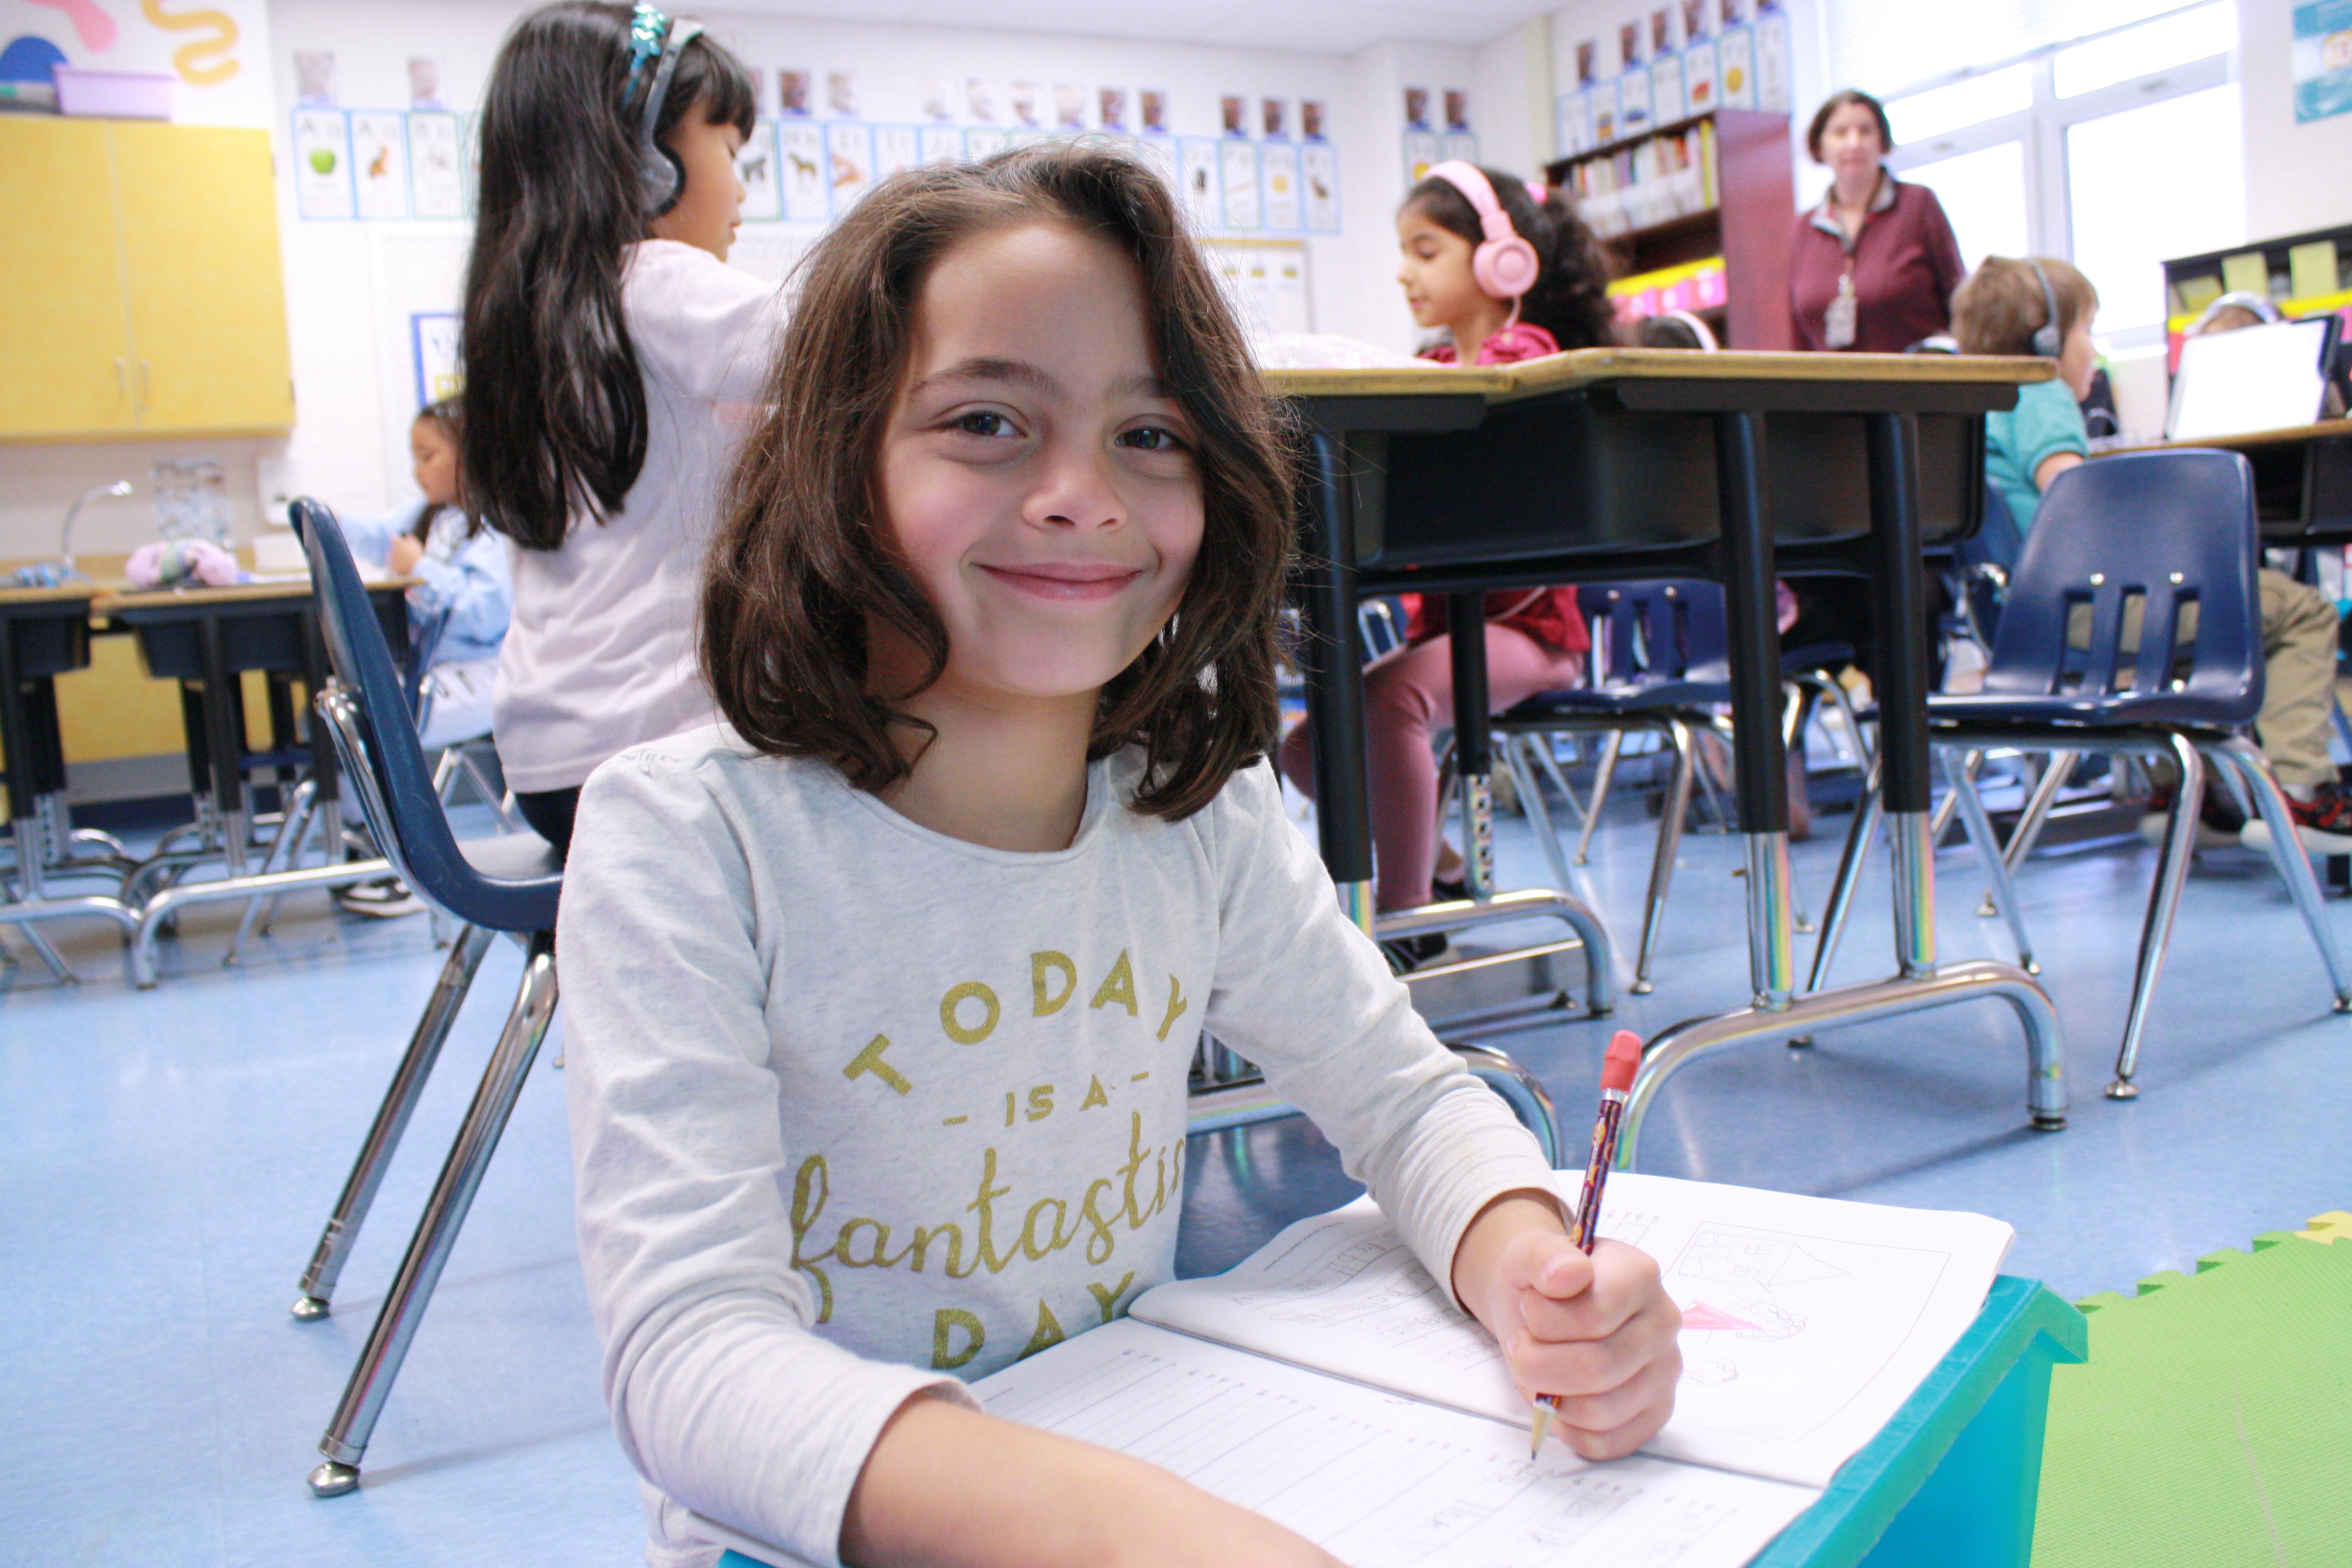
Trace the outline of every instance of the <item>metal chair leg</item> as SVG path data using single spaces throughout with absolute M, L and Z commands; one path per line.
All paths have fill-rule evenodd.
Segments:
M 1588 864 L 1589 845 L 1606 801 L 1625 734 L 1621 729 L 1609 731 L 1597 768 L 1594 783 L 1586 807 L 1585 820 L 1572 863 L 1580 868 Z
M 534 934 L 517 999 L 399 1269 L 319 1447 L 324 1459 L 307 1478 L 314 1495 L 323 1498 L 347 1494 L 359 1484 L 358 1468 L 384 1403 L 548 1026 L 558 998 L 552 932 Z
M 2154 990 L 2167 954 L 2169 935 L 2192 858 L 2195 829 L 2200 810 L 2205 768 L 2197 746 L 2184 735 L 2168 736 L 2168 751 L 2179 767 L 2179 786 L 2168 815 L 2137 962 L 2135 985 L 2116 1065 L 2116 1078 L 2105 1090 L 2111 1099 L 2135 1099 L 2138 1091 L 2132 1079 Z
M 2068 751 L 2049 754 L 2042 773 L 2012 832 L 2004 857 L 2012 874 L 2031 854 L 2044 827 L 2051 806 L 2078 764 L 2083 753 Z
M 1565 1145 L 1552 1102 L 1541 1081 L 1502 1051 L 1483 1045 L 1445 1042 L 1472 1075 L 1495 1090 L 1535 1137 L 1549 1165 L 1560 1169 Z
M 2327 968 L 2337 1012 L 2352 1012 L 2352 979 L 2325 917 L 2323 896 L 2283 794 L 2266 760 L 2252 743 L 2240 736 L 2213 748 L 2217 755 L 2243 783 L 2262 820 L 2269 829 L 2272 858 L 2296 905 Z
M 1556 887 L 1566 891 L 1570 875 L 1548 803 L 1543 799 L 1538 770 L 1527 765 L 1521 748 L 1536 739 L 1523 734 L 1500 737 L 1499 754 L 1513 782 L 1522 809 L 1536 834 L 1554 876 Z
M 1678 714 L 1666 719 L 1667 732 L 1674 753 L 1674 763 L 1664 811 L 1657 836 L 1646 897 L 1643 932 L 1637 954 L 1633 994 L 1648 994 L 1654 989 L 1648 974 L 1668 893 L 1696 764 L 1696 749 L 1689 726 Z
M 1864 787 L 1857 801 L 1830 898 L 1822 918 L 1814 961 L 1805 987 L 1808 992 L 1822 990 L 1826 973 L 1837 949 L 1864 864 L 1883 808 L 1878 778 L 1878 765 L 1874 756 L 1865 772 Z
M 297 784 L 265 857 L 260 871 L 266 875 L 289 868 L 298 862 L 300 847 L 309 835 L 315 801 L 315 781 L 306 778 Z M 257 895 L 247 901 L 241 920 L 221 963 L 226 967 L 235 966 L 242 943 L 260 921 L 265 931 L 268 921 L 274 917 L 276 895 Z
M 1984 865 L 1992 885 L 1990 897 L 2008 927 L 2019 954 L 2019 966 L 2031 975 L 2039 973 L 2003 851 L 1986 813 L 1975 784 L 1975 773 L 1984 756 L 1980 751 L 1969 751 L 1957 763 L 1948 749 L 1942 752 L 1951 797 L 1957 800 L 1958 813 L 1966 833 Z
M 481 963 L 496 934 L 481 927 L 467 926 L 457 940 L 394 1076 L 299 1286 L 299 1295 L 290 1310 L 295 1319 L 310 1321 L 327 1318 L 335 1284 Z
M 1550 732 L 1529 736 L 1531 754 L 1539 762 L 1542 771 L 1548 774 L 1562 797 L 1576 813 L 1580 824 L 1588 816 L 1586 805 L 1570 784 L 1554 753 L 1554 740 Z

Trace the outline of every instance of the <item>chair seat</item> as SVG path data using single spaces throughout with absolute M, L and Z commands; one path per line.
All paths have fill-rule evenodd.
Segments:
M 2027 725 L 2066 724 L 2091 727 L 2116 727 L 2162 724 L 2231 731 L 2252 721 L 2259 701 L 2252 705 L 2238 698 L 2195 691 L 2045 694 L 1981 692 L 1930 695 L 1927 705 L 1930 722 L 1971 725 Z
M 520 832 L 456 841 L 471 874 L 447 878 L 434 877 L 415 868 L 428 892 L 451 913 L 469 923 L 498 931 L 525 932 L 550 930 L 555 925 L 563 868 L 552 846 L 536 834 Z
M 1535 694 L 1501 715 L 1503 722 L 1538 721 L 1549 718 L 1600 718 L 1727 703 L 1732 700 L 1728 681 L 1685 679 L 1594 689 L 1571 689 Z

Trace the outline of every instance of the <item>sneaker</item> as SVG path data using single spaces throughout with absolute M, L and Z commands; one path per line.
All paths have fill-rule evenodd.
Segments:
M 2352 802 L 2335 784 L 2322 784 L 2315 788 L 2314 799 L 2307 803 L 2287 798 L 2288 808 L 2306 854 L 2312 857 L 2352 855 Z M 2258 818 L 2247 822 L 2240 836 L 2240 841 L 2248 847 L 2269 853 L 2273 840 L 2268 826 Z
M 1450 943 L 1446 932 L 1435 931 L 1383 940 L 1379 944 L 1395 973 L 1404 975 L 1443 961 L 1451 956 Z
M 2235 847 L 2242 842 L 2242 834 L 2248 824 L 2225 791 L 2209 787 L 2204 794 L 2192 847 L 2200 850 Z M 2151 846 L 2162 844 L 2173 794 L 2173 785 L 2164 784 L 2152 792 L 2137 827 L 2140 837 Z
M 424 901 L 396 877 L 385 877 L 367 882 L 351 885 L 338 890 L 335 895 L 337 904 L 346 911 L 383 919 L 403 916 L 424 910 Z

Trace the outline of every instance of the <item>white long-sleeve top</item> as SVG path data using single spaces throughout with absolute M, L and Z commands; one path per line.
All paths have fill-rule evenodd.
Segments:
M 817 762 L 761 758 L 721 726 L 627 751 L 597 771 L 583 793 L 560 922 L 569 1094 L 583 1270 L 604 1350 L 604 1384 L 624 1447 L 646 1479 L 654 1565 L 708 1565 L 730 1543 L 766 1561 L 835 1564 L 847 1498 L 884 1421 L 919 1389 L 965 1398 L 960 1384 L 1118 1315 L 1139 1291 L 1171 1277 L 1185 1155 L 1187 1070 L 1202 1027 L 1265 1067 L 1272 1085 L 1315 1118 L 1439 1279 L 1476 1211 L 1507 1190 L 1546 1186 L 1547 1169 L 1530 1135 L 1434 1039 L 1372 943 L 1341 917 L 1326 871 L 1284 812 L 1270 768 L 1245 769 L 1202 811 L 1174 825 L 1127 808 L 1138 763 L 1126 752 L 1092 766 L 1082 826 L 1066 850 L 1020 854 L 982 847 L 921 828 Z
M 578 786 L 604 760 L 636 743 L 712 721 L 716 713 L 697 673 L 694 639 L 700 574 L 732 461 L 772 362 L 786 309 L 777 287 L 679 241 L 651 239 L 635 246 L 625 262 L 622 305 L 646 391 L 647 436 L 645 463 L 620 511 L 604 520 L 575 515 L 561 549 L 541 552 L 509 544 L 515 599 L 511 628 L 502 647 L 495 691 L 494 736 L 509 783 L 521 792 L 541 792 Z

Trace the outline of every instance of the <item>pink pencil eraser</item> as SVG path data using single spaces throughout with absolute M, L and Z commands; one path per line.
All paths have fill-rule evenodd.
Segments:
M 1641 1037 L 1630 1030 L 1619 1030 L 1613 1035 L 1605 1057 L 1601 1086 L 1605 1089 L 1629 1091 L 1634 1081 L 1641 1061 L 1643 1044 Z

